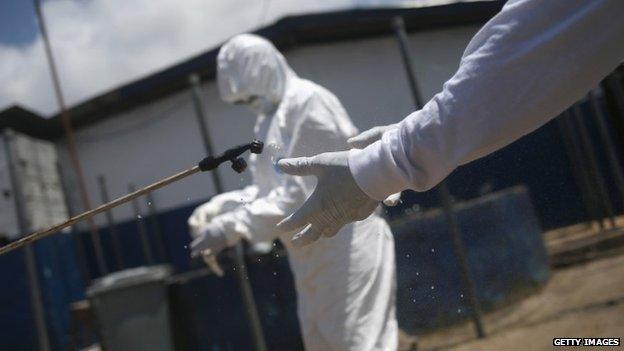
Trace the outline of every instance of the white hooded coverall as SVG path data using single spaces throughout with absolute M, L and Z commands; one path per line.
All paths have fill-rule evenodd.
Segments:
M 301 205 L 314 188 L 315 180 L 310 177 L 303 178 L 280 173 L 276 166 L 277 161 L 282 158 L 309 156 L 324 152 L 346 150 L 348 138 L 356 135 L 357 131 L 340 102 L 332 93 L 317 84 L 298 77 L 271 43 L 255 35 L 239 35 L 224 45 L 218 56 L 218 80 L 221 97 L 226 101 L 235 103 L 254 97 L 263 97 L 278 106 L 268 114 L 259 114 L 254 129 L 255 137 L 265 142 L 264 153 L 251 155 L 249 163 L 254 185 L 245 189 L 242 194 L 250 202 L 233 205 L 240 192 L 224 194 L 197 209 L 189 221 L 192 227 L 211 218 L 211 223 L 226 236 L 229 246 L 243 238 L 255 242 L 271 241 L 277 238 L 281 239 L 288 252 L 298 297 L 298 314 L 306 350 L 313 351 L 348 350 L 397 350 L 398 329 L 395 314 L 395 263 L 393 238 L 388 224 L 375 213 L 362 221 L 345 226 L 335 237 L 322 239 L 313 245 L 295 249 L 290 242 L 293 232 L 279 236 L 275 225 Z M 221 206 L 227 207 L 228 212 L 223 213 Z

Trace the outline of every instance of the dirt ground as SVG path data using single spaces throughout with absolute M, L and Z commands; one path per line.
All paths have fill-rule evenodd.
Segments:
M 483 339 L 476 339 L 472 325 L 467 323 L 421 336 L 418 340 L 418 350 L 449 350 L 456 351 L 481 350 L 485 351 L 496 350 L 522 351 L 529 350 L 556 350 L 573 349 L 569 347 L 552 347 L 553 337 L 618 337 L 624 340 L 624 249 L 608 256 L 565 268 L 554 270 L 550 280 L 541 291 L 526 299 L 513 305 L 486 315 L 484 321 L 487 337 Z M 401 339 L 401 350 L 416 350 L 410 343 L 410 337 L 405 335 Z M 573 350 L 594 349 L 598 348 L 574 347 Z M 613 350 L 624 349 L 624 347 L 608 347 Z

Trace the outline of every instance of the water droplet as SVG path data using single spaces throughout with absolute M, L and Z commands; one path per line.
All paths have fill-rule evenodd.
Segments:
M 431 290 L 435 290 L 435 288 L 432 284 L 431 289 Z
M 461 293 L 460 298 L 463 298 L 465 296 L 462 294 Z
M 410 254 L 406 254 L 406 258 L 409 258 L 410 256 Z
M 415 303 L 416 301 L 416 299 L 412 299 L 412 302 Z
M 151 206 L 152 203 L 148 201 L 147 205 L 150 206 Z

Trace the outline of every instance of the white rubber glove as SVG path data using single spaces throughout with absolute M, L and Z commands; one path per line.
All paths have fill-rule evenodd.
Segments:
M 279 160 L 278 165 L 281 170 L 288 174 L 302 176 L 315 175 L 318 181 L 316 187 L 311 195 L 300 208 L 277 225 L 279 230 L 286 232 L 301 229 L 292 239 L 294 246 L 305 246 L 317 240 L 322 236 L 332 237 L 346 224 L 367 218 L 377 207 L 378 201 L 370 198 L 359 188 L 352 176 L 348 164 L 348 151 L 341 151 L 321 154 L 313 157 L 307 157 Z
M 253 186 L 248 186 L 241 190 L 232 191 L 216 195 L 207 202 L 194 210 L 188 221 L 191 237 L 194 239 L 201 233 L 202 229 L 210 223 L 215 216 L 231 211 L 244 204 L 252 201 L 257 197 L 258 187 L 251 185 Z
M 391 207 L 395 206 L 401 202 L 401 192 L 397 192 L 388 196 L 387 198 L 383 200 L 383 204 L 387 206 Z
M 347 142 L 351 149 L 364 149 L 369 145 L 381 139 L 382 135 L 387 131 L 395 129 L 399 127 L 398 123 L 385 126 L 377 126 L 367 130 L 354 137 L 348 139 Z M 401 194 L 402 193 L 398 192 L 387 197 L 383 202 L 387 206 L 391 207 L 396 205 L 400 203 L 401 199 Z
M 367 130 L 347 140 L 349 147 L 353 149 L 363 149 L 376 141 L 381 139 L 382 135 L 387 131 L 398 128 L 400 124 L 396 123 L 397 124 L 393 124 L 385 126 L 377 126 Z
M 190 244 L 191 252 L 191 257 L 194 258 L 201 256 L 203 260 L 208 266 L 217 276 L 222 277 L 224 273 L 216 258 L 217 254 L 227 247 L 227 242 L 224 234 L 212 225 L 208 224 Z

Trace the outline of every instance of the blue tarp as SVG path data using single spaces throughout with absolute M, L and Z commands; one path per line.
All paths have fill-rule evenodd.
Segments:
M 469 266 L 476 288 L 477 297 L 483 307 L 490 308 L 510 302 L 531 292 L 547 281 L 550 273 L 548 259 L 541 236 L 542 232 L 526 188 L 518 187 L 509 190 L 484 197 L 458 206 L 455 213 L 466 249 Z M 396 222 L 392 227 L 395 238 L 397 257 L 397 314 L 401 328 L 409 332 L 417 332 L 425 329 L 448 325 L 466 318 L 470 310 L 462 284 L 459 264 L 454 254 L 448 227 L 443 214 L 439 209 Z

